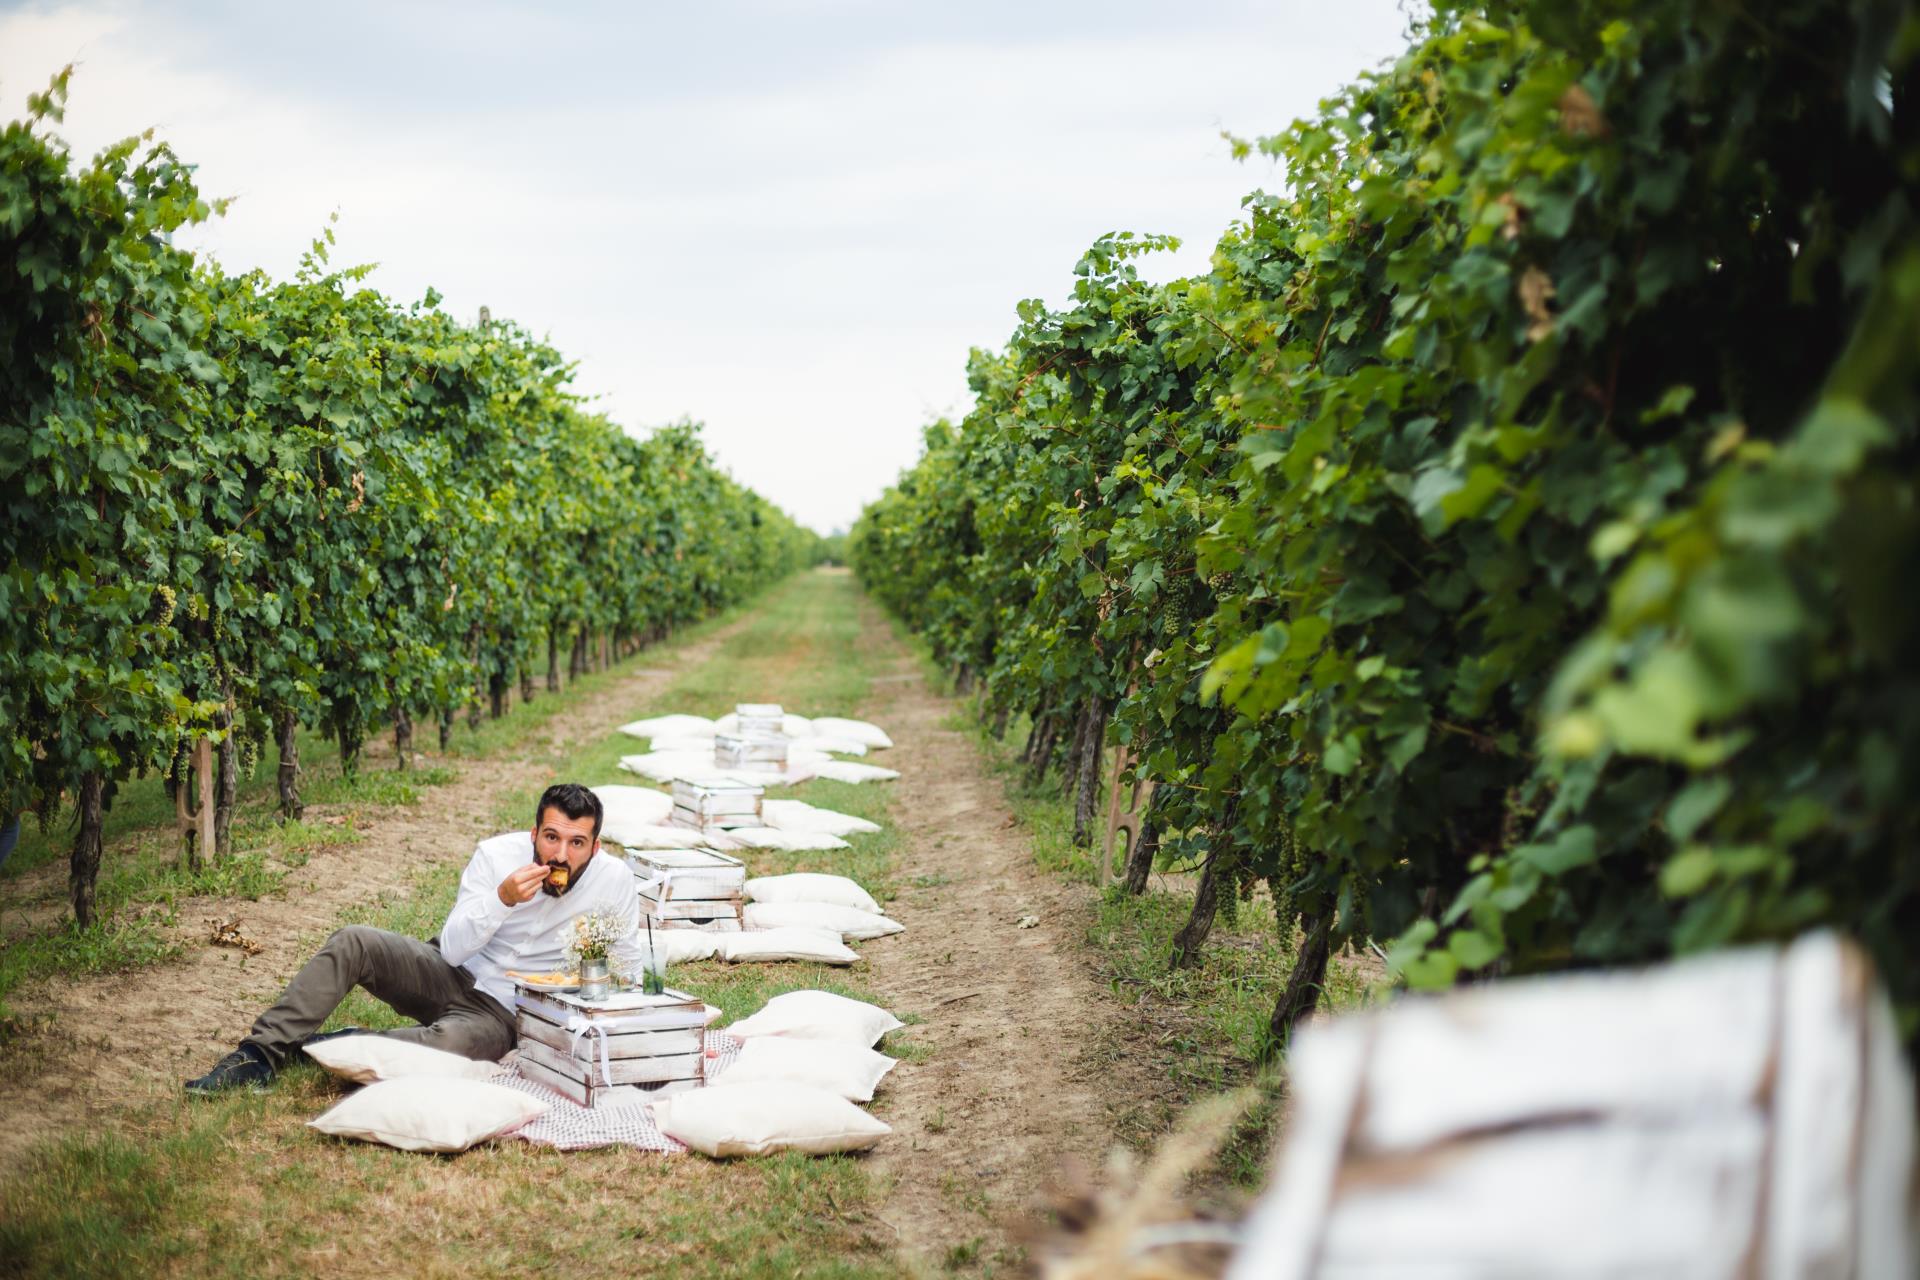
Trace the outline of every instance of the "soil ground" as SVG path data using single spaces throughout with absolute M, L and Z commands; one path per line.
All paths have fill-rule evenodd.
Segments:
M 904 774 L 894 785 L 893 820 L 907 844 L 891 910 L 909 927 L 889 951 L 873 951 L 873 982 L 897 1013 L 923 1016 L 915 1037 L 932 1051 L 925 1061 L 893 1073 L 889 1118 L 898 1136 L 875 1154 L 890 1187 L 879 1212 L 908 1254 L 923 1262 L 994 1249 L 1025 1234 L 1029 1218 L 1044 1206 L 1065 1160 L 1094 1164 L 1113 1141 L 1112 1113 L 1119 1102 L 1155 1088 L 1144 1059 L 1098 1060 L 1090 1050 L 1111 1040 L 1124 1012 L 1098 982 L 1083 942 L 1093 891 L 1036 867 L 1029 833 L 1017 826 L 1000 782 L 986 771 L 972 738 L 951 723 L 956 703 L 930 688 L 919 663 L 895 641 L 875 608 L 864 606 L 869 648 L 890 657 L 871 677 L 867 717 L 887 727 L 897 744 L 884 761 Z

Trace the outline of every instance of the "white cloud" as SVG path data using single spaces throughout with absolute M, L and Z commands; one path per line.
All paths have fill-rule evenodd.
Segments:
M 282 29 L 272 7 L 61 5 L 0 13 L 0 91 L 15 109 L 65 61 L 81 60 L 65 132 L 81 151 L 156 125 L 215 195 L 238 195 L 230 216 L 191 237 L 232 268 L 288 273 L 330 211 L 340 209 L 338 262 L 379 261 L 375 284 L 403 300 L 436 285 L 458 315 L 486 304 L 552 339 L 580 364 L 579 387 L 616 419 L 636 427 L 687 415 L 706 420 L 712 450 L 735 474 L 817 528 L 844 524 L 914 457 L 929 413 L 964 411 L 967 348 L 1004 341 L 1021 297 L 1064 297 L 1075 258 L 1097 234 L 1122 228 L 1180 234 L 1188 244 L 1151 274 L 1199 270 L 1247 190 L 1279 181 L 1269 165 L 1233 165 L 1218 132 L 1270 133 L 1400 46 L 1403 20 L 1388 0 L 1340 5 L 1038 6 L 954 10 L 823 0 L 810 5 L 726 4 L 666 17 L 655 7 L 354 6 Z

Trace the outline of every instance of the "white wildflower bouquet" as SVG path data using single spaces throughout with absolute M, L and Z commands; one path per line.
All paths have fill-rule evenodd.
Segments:
M 570 965 L 577 968 L 585 961 L 607 959 L 613 946 L 624 936 L 625 926 L 619 918 L 609 913 L 593 912 L 576 917 L 573 922 L 572 936 L 565 946 L 564 953 Z

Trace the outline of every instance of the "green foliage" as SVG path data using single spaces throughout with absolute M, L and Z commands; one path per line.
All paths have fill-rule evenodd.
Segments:
M 80 166 L 51 131 L 67 94 L 65 73 L 0 135 L 0 581 L 0 813 L 52 810 L 89 775 L 113 785 L 142 770 L 168 770 L 190 738 L 235 739 L 245 768 L 278 721 L 324 726 L 350 764 L 365 736 L 387 721 L 450 715 L 579 637 L 630 646 L 738 600 L 810 561 L 815 537 L 720 471 L 684 422 L 638 440 L 580 407 L 563 357 L 511 323 L 457 324 L 434 296 L 402 308 L 362 285 L 366 270 L 329 267 L 330 231 L 314 244 L 295 281 L 228 275 L 172 245 L 171 234 L 216 212 L 166 145 L 132 137 Z
M 1412 981 L 1649 958 L 1836 923 L 1869 943 L 1913 1026 L 1920 1011 L 1920 866 L 1913 857 L 1920 762 L 1915 602 L 1900 580 L 1920 549 L 1915 468 L 1920 384 L 1919 21 L 1905 2 L 1802 0 L 1754 12 L 1661 1 L 1542 3 L 1439 3 L 1404 56 L 1257 148 L 1285 164 L 1287 190 L 1249 195 L 1203 277 L 1149 287 L 1127 261 L 1154 241 L 1110 236 L 1081 262 L 1073 302 L 1057 313 L 1031 302 L 1004 352 L 973 355 L 975 408 L 959 426 L 935 424 L 923 460 L 861 517 L 850 552 L 861 575 L 949 661 L 982 671 L 1000 704 L 1044 712 L 1095 695 L 1115 700 L 1114 731 L 1169 796 L 1163 858 L 1224 855 L 1237 882 L 1261 875 L 1303 916 L 1335 913 L 1335 938 L 1397 938 L 1395 961 Z

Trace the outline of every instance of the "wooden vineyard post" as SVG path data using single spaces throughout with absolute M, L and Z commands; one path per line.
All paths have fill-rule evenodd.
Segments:
M 1125 744 L 1114 747 L 1113 771 L 1110 784 L 1107 823 L 1098 870 L 1098 885 L 1103 891 L 1113 880 L 1113 861 L 1118 833 L 1127 832 L 1127 848 L 1129 853 L 1140 839 L 1146 811 L 1151 799 L 1154 785 L 1150 779 L 1138 778 L 1128 784 L 1122 781 L 1131 760 L 1131 754 Z M 1127 794 L 1127 809 L 1121 808 L 1123 789 Z
M 193 787 L 197 797 L 197 808 L 190 803 L 188 778 L 181 778 L 175 791 L 177 824 L 185 863 L 190 870 L 198 870 L 210 863 L 215 855 L 215 816 L 216 812 L 214 762 L 211 740 L 203 736 L 195 743 L 189 758 L 189 766 L 194 774 Z

